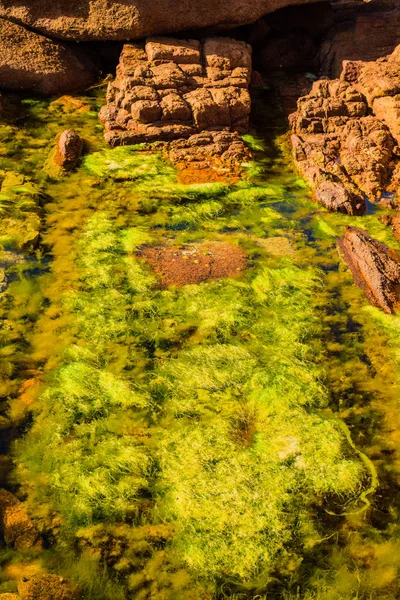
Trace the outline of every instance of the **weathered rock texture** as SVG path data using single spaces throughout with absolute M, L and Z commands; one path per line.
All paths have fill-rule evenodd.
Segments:
M 83 147 L 83 141 L 79 135 L 73 130 L 65 130 L 57 137 L 56 150 L 54 158 L 57 165 L 68 171 L 73 169 L 77 164 L 82 153 Z
M 0 488 L 0 530 L 4 538 L 6 544 L 13 547 L 17 550 L 22 551 L 32 548 L 40 548 L 42 544 L 40 535 L 27 513 L 25 505 L 21 502 L 12 494 L 6 490 Z
M 321 80 L 315 83 L 308 95 L 299 99 L 296 112 L 289 117 L 293 133 L 292 140 L 295 160 L 304 176 L 314 188 L 316 198 L 329 209 L 354 214 L 362 214 L 366 208 L 365 201 L 377 202 L 390 188 L 400 154 L 398 144 L 400 137 L 400 46 L 390 55 L 374 62 L 344 61 L 341 78 L 334 80 Z
M 21 600 L 78 600 L 79 594 L 74 590 L 72 590 L 68 582 L 63 578 L 57 575 L 43 573 L 23 578 L 18 583 L 18 590 Z
M 6 17 L 45 34 L 57 38 L 83 41 L 98 40 L 135 40 L 150 36 L 170 33 L 179 31 L 211 27 L 219 29 L 230 29 L 236 26 L 254 22 L 264 15 L 289 5 L 308 4 L 314 0 L 254 0 L 250 2 L 246 0 L 234 0 L 218 2 L 214 0 L 142 0 L 82 0 L 78 2 L 69 0 L 0 0 L 0 17 Z
M 117 78 L 109 86 L 107 94 L 107 105 L 102 108 L 99 116 L 106 130 L 105 139 L 112 146 L 187 138 L 204 130 L 225 128 L 231 131 L 243 133 L 248 130 L 250 107 L 250 98 L 248 87 L 251 75 L 251 48 L 247 44 L 227 38 L 209 38 L 202 45 L 196 40 L 175 40 L 171 38 L 153 38 L 147 40 L 145 47 L 137 45 L 125 45 L 117 69 Z
M 382 0 L 360 4 L 347 0 L 333 3 L 335 25 L 328 32 L 319 49 L 318 60 L 322 74 L 331 77 L 339 77 L 342 69 L 342 60 L 357 60 L 372 61 L 391 53 L 399 42 L 400 20 L 400 7 L 397 0 L 388 1 Z
M 199 134 L 193 135 L 188 139 L 182 139 L 164 143 L 162 142 L 156 145 L 166 154 L 169 159 L 178 169 L 178 178 L 181 183 L 194 183 L 222 181 L 232 183 L 240 179 L 242 172 L 242 164 L 250 161 L 250 152 L 241 139 L 234 133 L 227 131 L 205 131 Z
M 147 261 L 160 276 L 162 286 L 181 286 L 187 284 L 196 284 L 208 280 L 236 276 L 246 268 L 246 256 L 242 249 L 229 243 L 219 242 L 212 242 L 201 244 L 189 244 L 181 248 L 170 246 L 164 246 L 158 247 L 146 246 L 141 249 L 139 255 Z
M 357 284 L 363 291 L 371 304 L 380 308 L 387 313 L 392 313 L 399 307 L 400 297 L 400 263 L 399 256 L 386 245 L 370 237 L 366 231 L 353 227 L 347 227 L 344 237 L 337 243 L 345 261 L 349 267 Z
M 48 95 L 56 94 L 83 89 L 91 85 L 95 80 L 97 76 L 94 68 L 83 55 L 58 42 L 53 41 L 43 36 L 27 30 L 23 27 L 0 18 L 0 87 L 7 89 L 19 91 L 28 91 Z

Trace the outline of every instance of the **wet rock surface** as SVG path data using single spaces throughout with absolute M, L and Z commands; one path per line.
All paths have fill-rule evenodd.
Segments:
M 387 313 L 392 313 L 399 307 L 400 297 L 400 259 L 397 253 L 384 244 L 370 237 L 366 231 L 355 227 L 347 227 L 345 234 L 338 243 L 339 250 L 350 269 L 356 283 L 365 294 L 372 305 L 376 306 Z
M 11 90 L 20 91 L 28 91 L 40 94 L 49 95 L 81 90 L 92 84 L 97 79 L 97 73 L 90 61 L 80 52 L 58 42 L 27 30 L 23 27 L 0 18 L 0 87 Z
M 244 134 L 248 129 L 251 102 L 248 87 L 251 76 L 251 48 L 246 43 L 227 38 L 207 38 L 203 44 L 195 40 L 177 40 L 170 38 L 151 38 L 143 45 L 125 45 L 119 61 L 116 80 L 108 86 L 107 105 L 102 108 L 99 117 L 105 128 L 105 139 L 112 146 L 187 138 L 206 129 L 225 129 Z
M 334 80 L 322 80 L 315 82 L 309 94 L 299 99 L 297 103 L 297 111 L 289 117 L 293 133 L 292 140 L 294 156 L 301 172 L 314 188 L 316 199 L 330 209 L 359 215 L 365 210 L 365 201 L 378 202 L 390 188 L 400 156 L 398 144 L 400 131 L 400 53 L 398 48 L 392 55 L 374 62 L 344 61 L 341 78 Z
M 13 494 L 6 490 L 0 488 L 0 530 L 4 538 L 6 545 L 14 547 L 17 550 L 22 551 L 34 548 L 41 549 L 42 543 L 40 535 L 32 521 L 28 515 L 25 505 L 16 498 Z
M 177 286 L 200 283 L 209 280 L 236 276 L 246 268 L 247 261 L 246 256 L 241 248 L 230 243 L 218 242 L 211 242 L 202 244 L 188 244 L 181 248 L 170 246 L 162 246 L 158 247 L 146 246 L 139 250 L 139 256 L 146 260 L 160 277 L 162 287 Z

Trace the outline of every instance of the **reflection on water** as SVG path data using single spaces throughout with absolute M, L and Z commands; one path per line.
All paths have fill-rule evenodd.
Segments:
M 175 172 L 157 156 L 126 148 L 110 151 L 104 145 L 96 111 L 103 101 L 101 91 L 77 103 L 14 99 L 0 127 L 0 240 L 4 249 L 0 255 L 4 278 L 0 279 L 1 301 L 1 485 L 25 498 L 45 541 L 45 549 L 20 554 L 4 547 L 0 552 L 0 591 L 12 591 L 21 573 L 47 569 L 78 581 L 84 598 L 251 598 L 314 599 L 397 598 L 400 551 L 398 491 L 400 319 L 369 307 L 336 253 L 336 239 L 348 223 L 366 228 L 376 238 L 398 247 L 390 231 L 378 220 L 379 210 L 358 218 L 329 213 L 311 202 L 306 185 L 293 173 L 282 120 L 268 92 L 260 91 L 255 99 L 253 147 L 255 160 L 248 170 L 248 180 L 233 186 L 218 184 L 185 186 L 176 182 Z M 154 273 L 136 253 L 142 244 L 182 244 L 213 240 L 239 245 L 248 255 L 248 270 L 234 279 L 161 290 Z M 86 140 L 87 154 L 78 170 L 63 180 L 52 180 L 43 169 L 57 132 L 72 127 Z

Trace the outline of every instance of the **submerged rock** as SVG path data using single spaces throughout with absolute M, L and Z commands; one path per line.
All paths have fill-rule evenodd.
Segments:
M 18 590 L 21 600 L 77 600 L 79 594 L 71 588 L 67 580 L 55 574 L 43 573 L 39 573 L 28 577 L 23 577 L 18 583 Z
M 399 307 L 400 299 L 400 259 L 397 253 L 384 244 L 370 237 L 366 231 L 355 227 L 347 227 L 343 238 L 338 241 L 338 247 L 345 261 L 349 267 L 356 283 L 363 291 L 372 305 L 376 306 L 387 313 L 392 313 Z
M 87 88 L 96 80 L 97 74 L 94 68 L 81 52 L 75 51 L 65 45 L 28 30 L 14 23 L 0 19 L 0 87 L 11 90 L 20 91 L 26 91 L 48 95 L 63 93 Z
M 28 515 L 25 505 L 21 502 L 12 494 L 6 490 L 0 488 L 0 530 L 4 538 L 5 543 L 9 546 L 11 546 L 20 551 L 28 550 L 32 548 L 40 548 L 43 544 L 39 533 L 32 521 Z
M 53 37 L 83 41 L 98 40 L 134 40 L 153 35 L 167 34 L 172 32 L 210 27 L 218 29 L 230 29 L 236 26 L 254 22 L 264 15 L 292 4 L 308 4 L 314 0 L 254 0 L 250 2 L 239 0 L 231 0 L 227 2 L 216 2 L 212 0 L 182 0 L 178 3 L 174 0 L 88 0 L 76 2 L 69 0 L 19 0 L 15 2 L 8 0 L 0 0 L 0 16 L 9 18 Z
M 173 246 L 163 246 L 157 247 L 145 246 L 139 251 L 139 255 L 149 263 L 160 277 L 163 287 L 200 283 L 209 280 L 236 276 L 246 268 L 247 263 L 246 256 L 241 248 L 229 243 L 215 242 L 200 244 L 188 244 L 180 248 Z
M 238 135 L 227 131 L 204 131 L 187 139 L 177 140 L 167 143 L 156 145 L 162 148 L 170 160 L 178 170 L 178 178 L 181 183 L 194 183 L 223 181 L 232 183 L 238 180 L 243 173 L 242 164 L 250 160 L 250 152 Z

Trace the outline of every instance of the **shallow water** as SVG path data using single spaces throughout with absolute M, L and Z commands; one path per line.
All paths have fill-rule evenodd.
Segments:
M 15 97 L 0 128 L 0 169 L 25 176 L 2 188 L 3 211 L 0 229 L 8 286 L 1 299 L 2 412 L 1 483 L 25 499 L 44 537 L 45 550 L 24 555 L 2 549 L 0 591 L 11 591 L 21 573 L 46 568 L 77 581 L 85 598 L 254 598 L 310 599 L 397 598 L 400 551 L 398 516 L 400 319 L 370 308 L 337 254 L 336 239 L 348 223 L 366 228 L 374 237 L 399 248 L 389 229 L 378 221 L 378 210 L 358 219 L 330 213 L 312 202 L 305 183 L 293 173 L 283 121 L 270 93 L 261 91 L 254 100 L 253 137 L 254 163 L 249 165 L 246 182 L 233 186 L 218 184 L 185 186 L 176 183 L 175 171 L 158 157 L 135 149 L 106 149 L 96 115 L 104 96 L 101 88 L 82 100 L 88 109 L 68 111 L 63 105 Z M 213 240 L 237 244 L 248 254 L 248 270 L 236 278 L 162 290 L 153 272 L 135 253 L 142 244 L 183 243 Z M 72 126 L 86 141 L 86 156 L 76 172 L 58 181 L 45 166 L 56 133 Z

